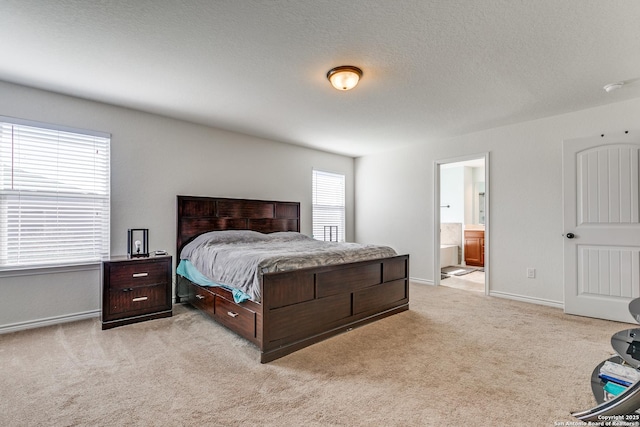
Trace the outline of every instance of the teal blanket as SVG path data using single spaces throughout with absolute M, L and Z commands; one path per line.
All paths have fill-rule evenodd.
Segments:
M 223 284 L 213 282 L 196 269 L 188 260 L 182 259 L 177 268 L 177 273 L 195 283 L 201 286 L 210 287 L 223 287 L 231 292 L 236 303 L 240 303 L 250 299 L 249 295 L 238 289 L 233 288 Z

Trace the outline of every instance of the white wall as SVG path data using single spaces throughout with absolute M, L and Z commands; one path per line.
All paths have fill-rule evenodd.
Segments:
M 126 254 L 126 234 L 128 228 L 150 228 L 150 250 L 165 249 L 175 257 L 176 217 L 176 195 L 193 195 L 297 201 L 301 203 L 301 232 L 311 234 L 311 172 L 314 168 L 346 174 L 347 240 L 354 241 L 353 162 L 351 158 L 220 130 L 146 113 L 0 82 L 0 115 L 9 116 L 111 133 L 111 255 Z M 98 267 L 89 270 L 43 274 L 14 276 L 0 275 L 0 332 L 62 320 L 75 316 L 95 316 L 100 308 L 100 277 Z
M 490 289 L 493 294 L 561 306 L 563 299 L 562 140 L 640 128 L 640 98 L 586 110 L 489 130 L 446 140 L 427 141 L 422 145 L 405 148 L 356 159 L 356 241 L 389 244 L 402 253 L 410 253 L 411 277 L 429 282 L 434 280 L 433 249 L 434 245 L 433 192 L 434 161 L 490 152 L 490 212 L 489 235 Z M 536 279 L 527 279 L 525 272 L 528 267 L 536 268 Z

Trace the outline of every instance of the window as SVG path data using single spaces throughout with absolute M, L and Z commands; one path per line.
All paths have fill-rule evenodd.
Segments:
M 0 117 L 0 270 L 46 266 L 78 264 L 98 261 L 109 254 L 110 216 L 110 135 L 96 132 L 78 130 L 4 117 Z
M 315 170 L 313 170 L 313 177 L 312 181 L 313 189 L 312 201 L 313 205 L 313 238 L 319 240 L 336 241 L 345 242 L 345 175 L 337 174 Z

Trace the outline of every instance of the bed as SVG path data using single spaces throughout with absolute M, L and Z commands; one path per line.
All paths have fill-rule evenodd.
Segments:
M 238 298 L 234 290 L 225 287 L 200 285 L 178 273 L 176 275 L 176 301 L 189 303 L 213 319 L 256 345 L 260 352 L 260 362 L 266 363 L 330 337 L 385 317 L 407 310 L 409 306 L 409 255 L 394 255 L 380 258 L 337 264 L 308 267 L 287 271 L 265 272 L 259 274 L 259 300 Z M 184 247 L 205 233 L 228 230 L 248 230 L 265 234 L 295 232 L 300 232 L 300 203 L 291 202 L 186 196 L 177 196 L 177 253 L 179 258 Z

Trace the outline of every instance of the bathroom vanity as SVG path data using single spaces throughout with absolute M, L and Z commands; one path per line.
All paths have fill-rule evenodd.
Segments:
M 466 265 L 471 266 L 484 267 L 484 235 L 485 231 L 480 229 L 466 229 L 464 232 L 464 256 Z

